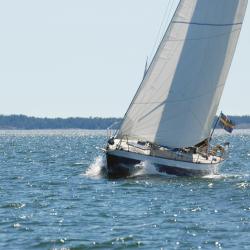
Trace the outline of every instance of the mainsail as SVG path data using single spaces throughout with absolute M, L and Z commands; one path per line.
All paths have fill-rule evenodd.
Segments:
M 146 140 L 166 147 L 177 148 L 188 147 L 196 145 L 209 137 L 214 118 L 216 113 L 236 47 L 247 5 L 248 0 L 181 0 L 148 70 L 125 116 L 117 137 L 122 138 Z

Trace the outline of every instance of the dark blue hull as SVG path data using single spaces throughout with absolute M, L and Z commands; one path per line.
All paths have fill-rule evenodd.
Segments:
M 142 162 L 139 160 L 137 160 L 129 158 L 117 156 L 108 153 L 106 154 L 107 164 L 108 176 L 111 178 L 121 178 L 128 177 L 133 174 L 136 170 L 135 165 L 139 164 Z M 159 173 L 165 173 L 170 175 L 181 176 L 201 176 L 208 173 L 198 170 L 194 170 L 186 169 L 175 167 L 156 164 L 154 164 L 154 165 Z

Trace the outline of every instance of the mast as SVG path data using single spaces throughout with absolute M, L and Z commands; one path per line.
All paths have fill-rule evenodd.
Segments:
M 148 57 L 147 57 L 145 65 L 143 79 L 144 79 L 147 73 L 148 67 Z

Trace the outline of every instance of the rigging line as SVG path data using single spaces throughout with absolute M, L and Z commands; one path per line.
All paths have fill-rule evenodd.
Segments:
M 168 21 L 170 15 L 173 7 L 174 0 L 172 0 L 172 3 L 171 2 L 171 0 L 169 0 L 168 3 L 167 7 L 164 13 L 160 26 L 157 34 L 156 39 L 153 46 L 152 51 L 151 51 L 149 59 L 152 60 L 152 57 L 157 46 L 158 41 L 159 42 L 162 29 L 163 26 L 165 21 Z M 171 5 L 169 4 L 171 3 Z M 170 10 L 169 8 L 170 6 Z M 167 15 L 167 19 L 166 17 Z
M 236 23 L 219 24 L 213 23 L 215 24 L 211 23 L 205 23 L 193 22 L 177 21 L 173 21 L 173 23 L 182 24 L 192 25 L 207 26 L 213 26 L 217 27 L 232 26 L 240 25 L 244 24 L 242 22 Z
M 129 106 L 129 107 L 126 112 L 123 119 L 121 126 L 119 130 L 121 134 L 122 134 L 121 130 L 130 110 L 134 103 L 134 102 L 138 96 L 138 95 L 140 91 L 143 86 L 144 82 L 144 79 L 140 84 L 135 95 L 132 100 L 132 101 Z M 166 33 L 167 33 L 167 32 L 169 28 L 169 26 L 163 37 L 161 42 L 160 43 L 159 47 L 158 47 L 154 56 L 150 64 L 148 70 L 149 68 L 149 71 L 152 66 L 153 62 L 156 57 L 157 53 L 159 52 L 161 43 L 162 43 Z M 179 0 L 179 2 L 172 18 L 170 22 L 171 23 L 174 17 L 178 11 L 181 2 Z
M 164 21 L 166 15 L 167 17 L 168 9 L 169 11 L 170 1 L 168 1 L 168 4 L 163 16 L 158 32 L 153 46 L 152 50 L 150 54 L 150 59 L 149 57 L 150 61 L 153 54 L 153 52 L 154 52 L 158 42 L 162 28 Z
M 174 55 L 175 55 L 177 50 L 178 50 L 179 46 L 179 44 L 176 44 L 172 51 L 169 54 L 166 59 L 166 61 L 164 65 L 161 69 L 157 76 L 156 75 L 152 81 L 155 83 L 160 81 L 158 80 L 162 75 L 163 74 L 165 69 L 167 65 L 171 60 Z M 165 87 L 162 83 L 157 89 L 156 86 L 151 85 L 148 87 L 152 88 L 152 87 L 154 88 L 154 92 L 155 94 L 160 92 L 162 93 L 159 97 L 159 99 L 163 99 L 161 98 L 166 95 L 165 91 L 163 91 L 161 90 L 166 88 Z M 170 82 L 171 77 L 172 77 L 171 75 L 167 75 L 166 81 Z M 162 59 L 162 56 L 161 57 Z
M 174 3 L 175 1 L 173 1 L 169 12 L 168 15 L 167 20 L 166 18 L 167 21 L 165 25 L 164 30 L 167 30 L 167 28 L 170 24 L 172 20 L 171 16 L 172 10 L 173 12 Z M 178 6 L 180 3 L 181 0 L 177 0 L 178 3 L 179 1 L 179 3 L 175 5 Z
M 161 84 L 158 89 L 157 87 L 154 92 L 155 93 L 156 93 L 162 92 L 162 94 L 159 98 L 159 99 L 163 99 L 162 97 L 166 95 L 164 91 L 161 91 L 162 88 L 164 88 L 164 85 Z M 179 47 L 178 43 L 171 53 L 168 58 L 168 59 L 166 63 L 167 64 L 175 54 L 176 52 Z M 164 66 L 156 77 L 153 82 L 158 82 L 158 78 L 161 76 L 164 71 Z M 137 117 L 136 115 L 137 120 L 139 118 L 144 114 L 144 110 L 142 108 L 140 112 L 137 112 Z M 167 76 L 169 77 L 167 79 L 171 78 L 171 76 Z
M 180 6 L 181 1 L 179 0 L 178 1 L 178 3 L 174 12 L 172 16 L 172 18 L 171 16 L 175 0 L 173 0 L 171 3 L 171 5 L 168 15 L 167 19 L 169 19 L 170 16 L 171 17 L 170 20 L 171 21 L 167 22 L 168 28 L 167 26 L 166 30 L 161 38 L 161 40 L 155 53 L 154 54 L 153 58 L 151 60 L 150 64 L 148 68 L 148 72 L 149 71 L 154 62 L 154 61 L 157 56 L 157 55 L 161 48 L 160 48 L 163 42 L 165 37 L 167 37 L 168 30 L 170 29 L 170 26 L 174 17 L 176 14 Z
M 154 52 L 158 42 L 162 28 L 165 18 L 166 15 L 167 17 L 168 12 L 172 12 L 169 9 L 169 8 L 171 1 L 171 0 L 169 0 L 161 22 L 160 28 L 159 28 L 155 42 L 150 56 L 148 59 L 149 59 L 149 62 L 152 61 L 152 56 Z M 124 121 L 127 114 L 133 102 L 133 100 L 132 101 L 123 119 L 123 120 Z M 137 91 L 138 92 L 143 82 L 145 81 L 142 81 Z M 152 62 L 151 62 L 147 68 L 147 72 L 149 68 L 150 67 Z M 120 130 L 123 124 L 123 121 L 122 123 L 120 127 Z M 146 73 L 143 78 L 143 80 L 145 80 L 144 79 L 146 75 Z M 137 94 L 136 92 L 136 94 L 133 99 L 136 99 L 135 98 Z M 172 5 L 173 5 L 173 1 L 175 0 L 172 0 Z M 168 16 L 169 18 L 169 15 Z

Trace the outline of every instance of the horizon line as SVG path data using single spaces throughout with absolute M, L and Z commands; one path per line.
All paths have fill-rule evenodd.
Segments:
M 0 114 L 0 116 L 10 117 L 11 116 L 23 116 L 29 118 L 46 119 L 92 119 L 96 118 L 105 119 L 123 119 L 123 117 L 113 116 L 105 116 L 107 117 L 101 116 L 91 116 L 93 115 L 87 116 L 73 116 L 63 117 L 55 116 L 51 117 L 47 116 L 38 116 L 22 114 Z M 237 114 L 239 115 L 231 114 L 227 114 L 227 116 L 245 117 L 249 117 L 250 115 L 250 114 Z M 217 113 L 216 116 L 218 116 Z

